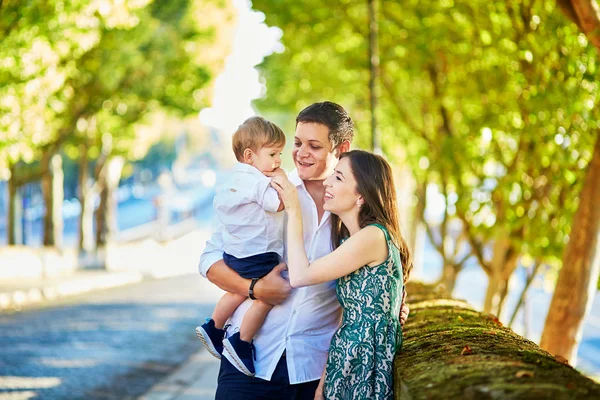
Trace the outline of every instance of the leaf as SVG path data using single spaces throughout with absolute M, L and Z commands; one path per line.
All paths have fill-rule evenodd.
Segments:
M 459 322 L 463 322 L 464 320 L 464 318 L 463 318 L 459 315 L 457 318 Z
M 504 326 L 503 325 L 498 318 L 498 317 L 492 314 L 489 314 L 488 317 L 489 320 L 497 325 L 502 326 Z
M 515 373 L 515 377 L 518 378 L 523 378 L 525 377 L 530 378 L 534 377 L 534 372 L 529 370 L 520 370 Z
M 474 354 L 470 346 L 466 345 L 462 350 L 461 352 L 461 356 Z

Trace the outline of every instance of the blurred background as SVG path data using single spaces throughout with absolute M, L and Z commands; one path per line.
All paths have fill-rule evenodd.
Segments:
M 216 184 L 235 160 L 230 149 L 231 134 L 244 119 L 257 113 L 281 125 L 288 137 L 283 167 L 293 169 L 290 145 L 297 113 L 312 102 L 330 100 L 347 107 L 358 129 L 352 146 L 382 153 L 394 165 L 403 228 L 416 262 L 412 278 L 437 283 L 482 310 L 498 315 L 501 321 L 594 378 L 600 376 L 600 300 L 599 296 L 600 176 L 598 41 L 591 32 L 600 27 L 596 1 L 519 0 L 506 2 L 346 0 L 320 1 L 170 0 L 2 1 L 0 12 L 0 398 L 131 398 L 141 394 L 200 349 L 192 329 L 208 315 L 220 293 L 198 277 L 196 266 L 213 222 L 212 201 Z

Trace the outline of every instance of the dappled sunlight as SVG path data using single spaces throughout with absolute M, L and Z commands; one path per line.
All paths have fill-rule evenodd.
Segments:
M 64 323 L 64 328 L 69 331 L 78 331 L 82 332 L 89 331 L 109 330 L 116 331 L 129 331 L 134 330 L 154 332 L 160 332 L 169 330 L 169 325 L 165 323 L 139 322 L 129 320 L 120 322 L 108 317 L 97 321 L 68 321 Z
M 37 392 L 31 391 L 18 391 L 14 392 L 0 392 L 0 400 L 27 400 L 33 398 L 37 396 Z
M 116 362 L 113 364 L 120 365 L 124 365 L 138 369 L 149 371 L 162 372 L 167 372 L 172 370 L 172 366 L 165 363 L 149 362 L 137 362 L 124 361 L 120 362 Z
M 175 307 L 171 308 L 161 308 L 152 311 L 153 315 L 157 318 L 164 319 L 177 319 L 189 315 L 192 310 L 181 307 Z
M 114 331 L 130 331 L 153 332 L 164 332 L 169 331 L 170 326 L 166 323 L 146 322 L 140 322 L 129 321 L 125 322 L 111 322 L 104 324 L 104 327 L 110 329 Z
M 35 361 L 43 365 L 56 368 L 84 368 L 93 367 L 99 364 L 102 361 L 91 359 L 71 359 L 49 358 L 42 358 Z
M 451 307 L 472 308 L 467 302 L 461 300 L 445 299 L 436 299 L 434 300 L 429 300 L 413 303 L 410 304 L 411 309 L 417 310 L 422 308 L 441 307 Z
M 9 376 L 0 376 L 0 389 L 42 389 L 55 387 L 61 384 L 61 379 L 53 377 L 31 377 Z
M 101 322 L 95 321 L 83 321 L 75 320 L 73 321 L 66 321 L 63 325 L 66 330 L 73 331 L 88 331 L 97 330 L 101 324 Z
M 60 377 L 55 386 L 50 387 L 51 381 L 12 381 L 10 385 L 5 381 L 0 390 L 25 390 L 36 391 L 37 398 L 94 398 L 104 396 L 115 398 L 137 398 L 161 378 L 190 357 L 200 346 L 194 334 L 194 328 L 213 308 L 196 302 L 195 288 L 202 292 L 201 286 L 196 286 L 200 278 L 194 275 L 194 280 L 185 277 L 147 281 L 142 284 L 93 294 L 88 300 L 93 304 L 67 304 L 33 312 L 17 313 L 2 326 L 0 337 L 0 369 L 8 376 L 18 376 L 26 373 L 36 376 Z M 182 302 L 180 291 L 193 301 L 187 303 Z M 155 294 L 165 302 L 155 303 Z

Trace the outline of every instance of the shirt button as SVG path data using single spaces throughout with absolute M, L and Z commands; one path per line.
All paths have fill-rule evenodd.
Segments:
M 294 316 L 297 312 L 295 309 L 293 312 Z

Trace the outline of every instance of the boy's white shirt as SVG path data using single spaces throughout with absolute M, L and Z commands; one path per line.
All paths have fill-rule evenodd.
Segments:
M 294 289 L 286 301 L 271 310 L 254 340 L 256 351 L 255 369 L 257 378 L 270 380 L 278 362 L 285 349 L 290 384 L 297 384 L 320 379 L 325 365 L 331 338 L 339 325 L 341 317 L 341 309 L 335 294 L 335 281 Z M 289 180 L 297 186 L 303 221 L 303 234 L 305 247 L 309 261 L 312 262 L 332 252 L 331 239 L 331 220 L 329 212 L 325 212 L 319 224 L 316 205 L 295 170 L 288 174 Z M 199 263 L 199 271 L 205 277 L 210 267 L 216 262 L 221 260 L 223 251 L 222 226 L 219 222 L 213 234 L 207 242 Z M 243 316 L 252 303 L 248 298 L 236 311 L 230 320 L 229 336 L 239 329 Z M 284 250 L 284 263 L 288 260 Z
M 213 202 L 214 210 L 222 228 L 222 251 L 237 258 L 243 258 L 270 252 L 274 252 L 283 258 L 283 213 L 277 211 L 280 201 L 276 190 L 270 186 L 271 178 L 265 176 L 256 168 L 250 165 L 238 162 L 227 179 L 219 188 Z

